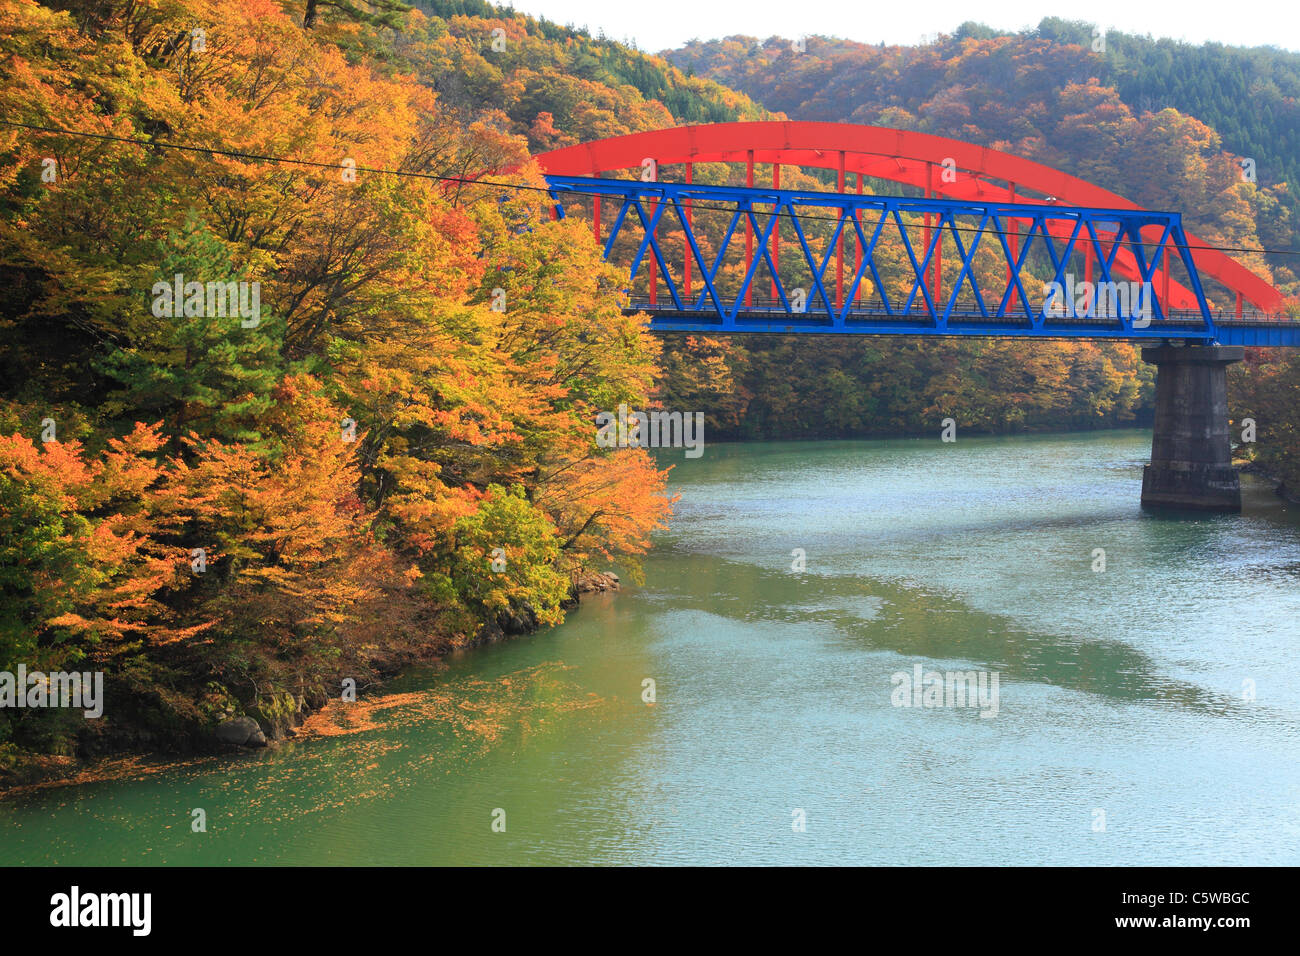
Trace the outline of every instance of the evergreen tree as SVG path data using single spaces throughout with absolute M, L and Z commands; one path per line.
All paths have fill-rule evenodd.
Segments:
M 259 285 L 248 282 L 233 264 L 226 246 L 193 214 L 183 227 L 158 244 L 162 261 L 142 320 L 133 321 L 134 340 L 98 361 L 97 370 L 124 386 L 105 407 L 112 415 L 129 420 L 164 420 L 164 432 L 177 448 L 179 438 L 193 431 L 202 437 L 250 443 L 259 442 L 258 419 L 271 405 L 271 392 L 279 376 L 282 323 L 260 313 L 249 317 L 229 308 L 233 304 L 260 306 Z M 182 276 L 182 299 L 175 298 L 176 276 Z M 235 297 L 228 294 L 240 284 L 244 287 Z

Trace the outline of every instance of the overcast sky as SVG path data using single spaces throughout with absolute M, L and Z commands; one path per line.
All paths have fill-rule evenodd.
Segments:
M 617 40 L 634 40 L 641 50 L 655 52 L 695 39 L 712 39 L 740 33 L 756 37 L 820 35 L 837 36 L 868 43 L 915 44 L 922 36 L 950 32 L 963 22 L 971 19 L 996 28 L 1014 30 L 1035 25 L 1047 15 L 1096 23 L 1104 28 L 1200 43 L 1210 40 L 1235 45 L 1276 45 L 1300 51 L 1300 6 L 1293 0 L 1247 0 L 1233 4 L 1188 0 L 1092 0 L 1088 3 L 1057 3 L 1038 0 L 988 0 L 982 3 L 954 0 L 920 0 L 897 2 L 863 0 L 803 3 L 786 0 L 496 0 L 515 9 L 562 24 L 583 26 Z

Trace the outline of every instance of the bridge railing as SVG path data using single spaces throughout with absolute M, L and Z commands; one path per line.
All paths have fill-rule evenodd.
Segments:
M 830 332 L 901 331 L 918 334 L 1088 335 L 1094 337 L 1215 339 L 1216 329 L 1178 213 L 997 202 L 992 203 L 807 191 L 548 176 L 559 216 L 569 207 L 591 207 L 606 259 L 622 262 L 634 282 L 644 275 L 646 282 L 633 306 L 651 314 L 652 327 L 763 331 L 796 328 Z M 779 258 L 783 231 L 805 284 L 792 288 L 788 259 L 784 273 Z M 945 246 L 955 258 L 956 277 L 945 290 L 942 263 Z M 700 231 L 695 219 L 707 209 L 726 227 Z M 668 248 L 667 231 L 681 234 L 680 255 Z M 600 201 L 615 213 L 605 233 Z M 1186 285 L 1171 278 L 1176 264 Z M 770 282 L 772 295 L 757 291 Z M 826 274 L 835 261 L 834 280 Z

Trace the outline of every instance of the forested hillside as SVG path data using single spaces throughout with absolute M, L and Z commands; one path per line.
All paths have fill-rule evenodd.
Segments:
M 599 138 L 682 124 L 768 118 L 770 114 L 746 97 L 710 80 L 689 76 L 661 60 L 616 43 L 593 38 L 586 32 L 519 15 L 477 0 L 416 0 L 415 7 L 430 14 L 439 52 L 429 62 L 438 69 L 432 83 L 444 105 L 488 117 L 494 109 L 507 117 L 511 129 L 527 136 L 534 150 L 545 150 Z
M 759 39 L 742 36 L 689 44 L 664 56 L 688 72 L 718 80 L 795 119 L 853 122 L 910 129 L 982 143 L 1061 168 L 1151 207 L 1179 210 L 1201 238 L 1237 250 L 1231 254 L 1293 297 L 1300 291 L 1300 229 L 1300 55 L 1270 48 L 1242 49 L 1213 44 L 1198 46 L 1113 32 L 1102 35 L 1092 25 L 1049 18 L 1033 29 L 1007 35 L 972 22 L 919 47 L 884 46 L 824 37 Z M 1002 359 L 993 345 L 939 344 L 914 349 L 950 371 L 950 388 L 934 375 L 922 375 L 916 386 L 936 398 L 921 407 L 969 415 L 973 400 L 958 388 L 979 394 L 976 428 L 1102 426 L 1146 415 L 1151 380 L 1127 346 L 1099 347 L 1095 353 L 1138 377 L 1121 371 L 1123 401 L 1088 414 L 1087 395 L 1099 396 L 1094 377 L 1070 374 L 1059 387 L 1051 383 L 1068 348 L 1007 349 Z M 754 395 L 767 396 L 784 381 L 804 382 L 811 373 L 838 383 L 823 414 L 864 430 L 915 427 L 914 420 L 854 416 L 866 396 L 889 388 L 898 346 L 864 346 L 843 367 L 833 357 L 781 345 L 755 347 L 746 357 L 752 371 L 740 379 Z M 1258 418 L 1261 441 L 1241 451 L 1297 490 L 1300 482 L 1300 362 L 1285 353 L 1259 351 L 1233 370 L 1233 414 Z M 773 413 L 760 398 L 748 404 L 743 432 L 762 432 L 759 417 Z M 997 397 L 1019 367 L 1022 388 L 1009 403 Z M 1054 368 L 1050 376 L 1035 372 L 1043 362 Z
M 970 23 L 921 47 L 890 47 L 812 36 L 796 51 L 788 40 L 739 37 L 691 44 L 666 56 L 692 73 L 715 78 L 796 119 L 842 121 L 914 129 L 1011 150 L 1086 178 L 1146 205 L 1178 209 L 1201 231 L 1238 246 L 1256 239 L 1269 249 L 1300 249 L 1292 224 L 1300 193 L 1300 55 L 1272 49 L 1238 49 L 1216 45 L 1195 46 L 1116 33 L 1098 34 L 1091 25 L 1048 18 L 1034 29 L 1007 35 Z M 1293 256 L 1270 257 L 1275 283 L 1292 292 L 1297 281 Z M 1240 171 L 1239 158 L 1253 159 L 1254 184 Z

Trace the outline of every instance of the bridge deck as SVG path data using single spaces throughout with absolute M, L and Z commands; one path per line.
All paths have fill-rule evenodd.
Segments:
M 1036 325 L 1028 318 L 985 316 L 976 311 L 954 311 L 944 325 L 919 310 L 907 315 L 885 309 L 880 300 L 852 307 L 842 322 L 833 321 L 824 310 L 792 314 L 778 302 L 758 300 L 737 310 L 733 322 L 721 319 L 713 309 L 681 309 L 661 302 L 651 305 L 645 297 L 634 297 L 626 312 L 648 314 L 652 331 L 715 334 L 750 333 L 765 334 L 913 335 L 1046 338 L 1082 338 L 1143 341 L 1178 339 L 1257 347 L 1300 347 L 1300 322 L 1283 317 L 1248 313 L 1240 317 L 1228 312 L 1211 313 L 1214 332 L 1208 333 L 1200 311 L 1176 311 L 1166 318 L 1153 318 L 1147 327 L 1124 327 L 1117 318 L 1049 317 Z

